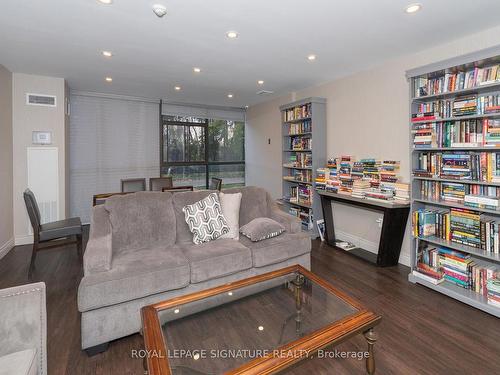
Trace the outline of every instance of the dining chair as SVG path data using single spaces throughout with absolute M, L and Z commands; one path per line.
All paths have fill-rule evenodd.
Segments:
M 209 188 L 209 190 L 216 190 L 220 191 L 222 187 L 222 179 L 218 178 L 212 177 L 210 181 Z
M 152 191 L 162 191 L 163 188 L 171 188 L 173 185 L 172 178 L 173 177 L 169 176 L 168 177 L 164 177 L 150 178 L 149 181 L 149 190 Z
M 37 252 L 41 250 L 69 245 L 76 244 L 79 257 L 81 262 L 83 262 L 82 240 L 82 225 L 79 217 L 75 217 L 53 222 L 45 223 L 41 224 L 41 217 L 39 208 L 34 194 L 30 189 L 26 189 L 23 194 L 24 201 L 33 230 L 33 246 L 31 259 L 28 273 L 28 277 L 31 281 L 35 265 Z M 71 238 L 68 240 L 64 241 L 63 238 Z
M 121 179 L 121 192 L 130 192 L 145 191 L 146 189 L 146 179 L 144 178 L 134 178 L 130 179 Z

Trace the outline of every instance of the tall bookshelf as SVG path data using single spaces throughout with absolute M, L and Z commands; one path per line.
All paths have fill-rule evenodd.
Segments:
M 282 125 L 282 196 L 281 200 L 286 211 L 300 216 L 303 224 L 303 229 L 310 232 L 312 236 L 317 236 L 318 232 L 315 223 L 322 218 L 321 204 L 320 199 L 314 188 L 314 184 L 317 169 L 324 167 L 326 160 L 326 99 L 317 97 L 310 97 L 280 106 Z M 307 190 L 309 192 L 310 200 L 305 199 Z
M 426 184 L 439 183 L 441 189 L 444 183 L 462 183 L 466 192 L 476 189 L 486 189 L 490 187 L 500 187 L 499 182 L 493 182 L 488 178 L 457 179 L 455 174 L 451 176 L 440 167 L 439 173 L 431 173 L 431 176 L 421 175 L 413 173 L 421 167 L 425 153 L 448 155 L 459 152 L 468 155 L 484 152 L 489 153 L 500 153 L 500 142 L 494 146 L 485 144 L 479 132 L 485 133 L 484 120 L 500 120 L 500 110 L 488 113 L 477 106 L 473 114 L 469 110 L 453 112 L 454 103 L 463 101 L 466 96 L 485 97 L 500 94 L 500 80 L 487 80 L 478 84 L 471 84 L 478 79 L 464 74 L 478 68 L 484 68 L 500 63 L 500 46 L 498 46 L 406 71 L 406 75 L 409 82 L 410 95 L 410 130 L 416 130 L 423 124 L 436 124 L 437 132 L 432 134 L 430 144 L 414 144 L 415 133 L 410 131 L 410 160 L 412 168 L 411 187 L 411 213 L 423 209 L 431 209 L 448 210 L 454 208 L 471 210 L 500 221 L 500 209 L 472 208 L 459 201 L 443 200 L 442 189 L 439 196 L 435 195 L 432 199 L 422 193 L 422 187 Z M 415 234 L 412 229 L 411 252 L 411 263 L 412 271 L 416 269 L 419 246 L 426 244 L 437 247 L 443 247 L 469 254 L 475 262 L 500 270 L 500 253 L 493 251 L 489 251 L 472 246 L 458 243 L 439 235 L 424 236 Z M 473 290 L 464 288 L 447 280 L 436 284 L 411 272 L 408 277 L 411 282 L 420 284 L 496 316 L 500 318 L 500 308 L 488 303 L 487 297 Z M 452 106 L 434 119 L 425 117 L 420 120 L 413 119 L 411 115 L 421 112 L 422 104 L 429 104 L 438 100 L 449 101 Z M 425 80 L 436 79 L 436 83 L 431 90 L 421 89 Z M 449 129 L 460 130 L 458 137 L 453 138 L 441 135 L 453 133 Z M 456 86 L 452 89 L 443 88 L 435 90 L 439 85 L 438 80 L 443 76 L 442 87 Z M 464 137 L 466 131 L 474 131 L 475 134 Z M 451 81 L 453 74 L 465 73 Z M 438 125 L 447 123 L 455 125 Z M 495 193 L 498 197 L 500 189 Z M 463 87 L 460 78 L 464 81 Z

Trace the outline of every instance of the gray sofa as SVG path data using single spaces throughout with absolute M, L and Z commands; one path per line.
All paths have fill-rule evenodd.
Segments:
M 82 347 L 91 355 L 105 350 L 109 341 L 139 332 L 141 325 L 140 310 L 143 306 L 189 293 L 296 264 L 310 268 L 310 257 L 311 243 L 309 235 L 301 231 L 301 225 L 298 219 L 281 211 L 264 189 L 253 187 L 226 189 L 225 193 L 242 192 L 240 212 L 240 227 L 258 217 L 269 217 L 281 223 L 287 230 L 280 236 L 258 242 L 252 242 L 242 235 L 239 241 L 232 239 L 219 239 L 200 245 L 193 244 L 192 236 L 184 219 L 183 206 L 193 203 L 207 196 L 211 191 L 182 192 L 173 194 L 166 192 L 142 192 L 109 198 L 104 205 L 93 208 L 89 240 L 84 256 L 84 276 L 80 284 L 78 294 L 78 306 L 81 313 L 81 329 Z
M 45 283 L 39 282 L 0 290 L 0 375 L 47 375 L 47 357 L 46 340 L 47 332 Z

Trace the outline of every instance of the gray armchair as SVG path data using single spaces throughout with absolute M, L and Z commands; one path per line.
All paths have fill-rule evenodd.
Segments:
M 47 347 L 46 343 L 47 335 L 46 304 L 46 298 L 45 283 L 39 282 L 0 290 L 0 375 L 15 375 L 19 374 L 42 375 L 47 375 Z
M 33 230 L 34 238 L 32 254 L 28 275 L 31 281 L 35 263 L 37 252 L 41 250 L 73 244 L 77 244 L 77 250 L 81 262 L 83 258 L 82 249 L 82 228 L 81 221 L 78 217 L 42 224 L 39 208 L 34 194 L 30 189 L 26 189 L 23 195 L 28 214 Z M 60 239 L 74 237 L 74 240 L 61 241 Z

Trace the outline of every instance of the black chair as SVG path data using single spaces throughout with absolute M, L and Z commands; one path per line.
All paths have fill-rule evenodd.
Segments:
M 144 178 L 136 178 L 132 179 L 121 179 L 121 192 L 130 192 L 145 191 L 146 189 L 146 179 Z
M 210 181 L 209 190 L 216 190 L 221 191 L 222 185 L 222 179 L 218 178 L 212 177 Z
M 172 177 L 171 176 L 167 177 L 149 178 L 149 190 L 152 191 L 162 191 L 163 188 L 169 188 L 173 187 Z
M 194 187 L 191 185 L 183 185 L 185 186 L 167 187 L 162 188 L 162 192 L 166 192 L 175 193 L 183 192 L 194 191 Z
M 23 195 L 29 218 L 33 229 L 34 239 L 31 260 L 28 274 L 28 278 L 31 280 L 35 265 L 36 255 L 39 250 L 43 250 L 73 244 L 77 244 L 77 251 L 81 262 L 83 262 L 82 241 L 82 228 L 81 221 L 78 217 L 42 224 L 40 213 L 36 199 L 33 193 L 30 189 L 26 189 Z M 74 238 L 66 241 L 61 239 L 75 236 Z

